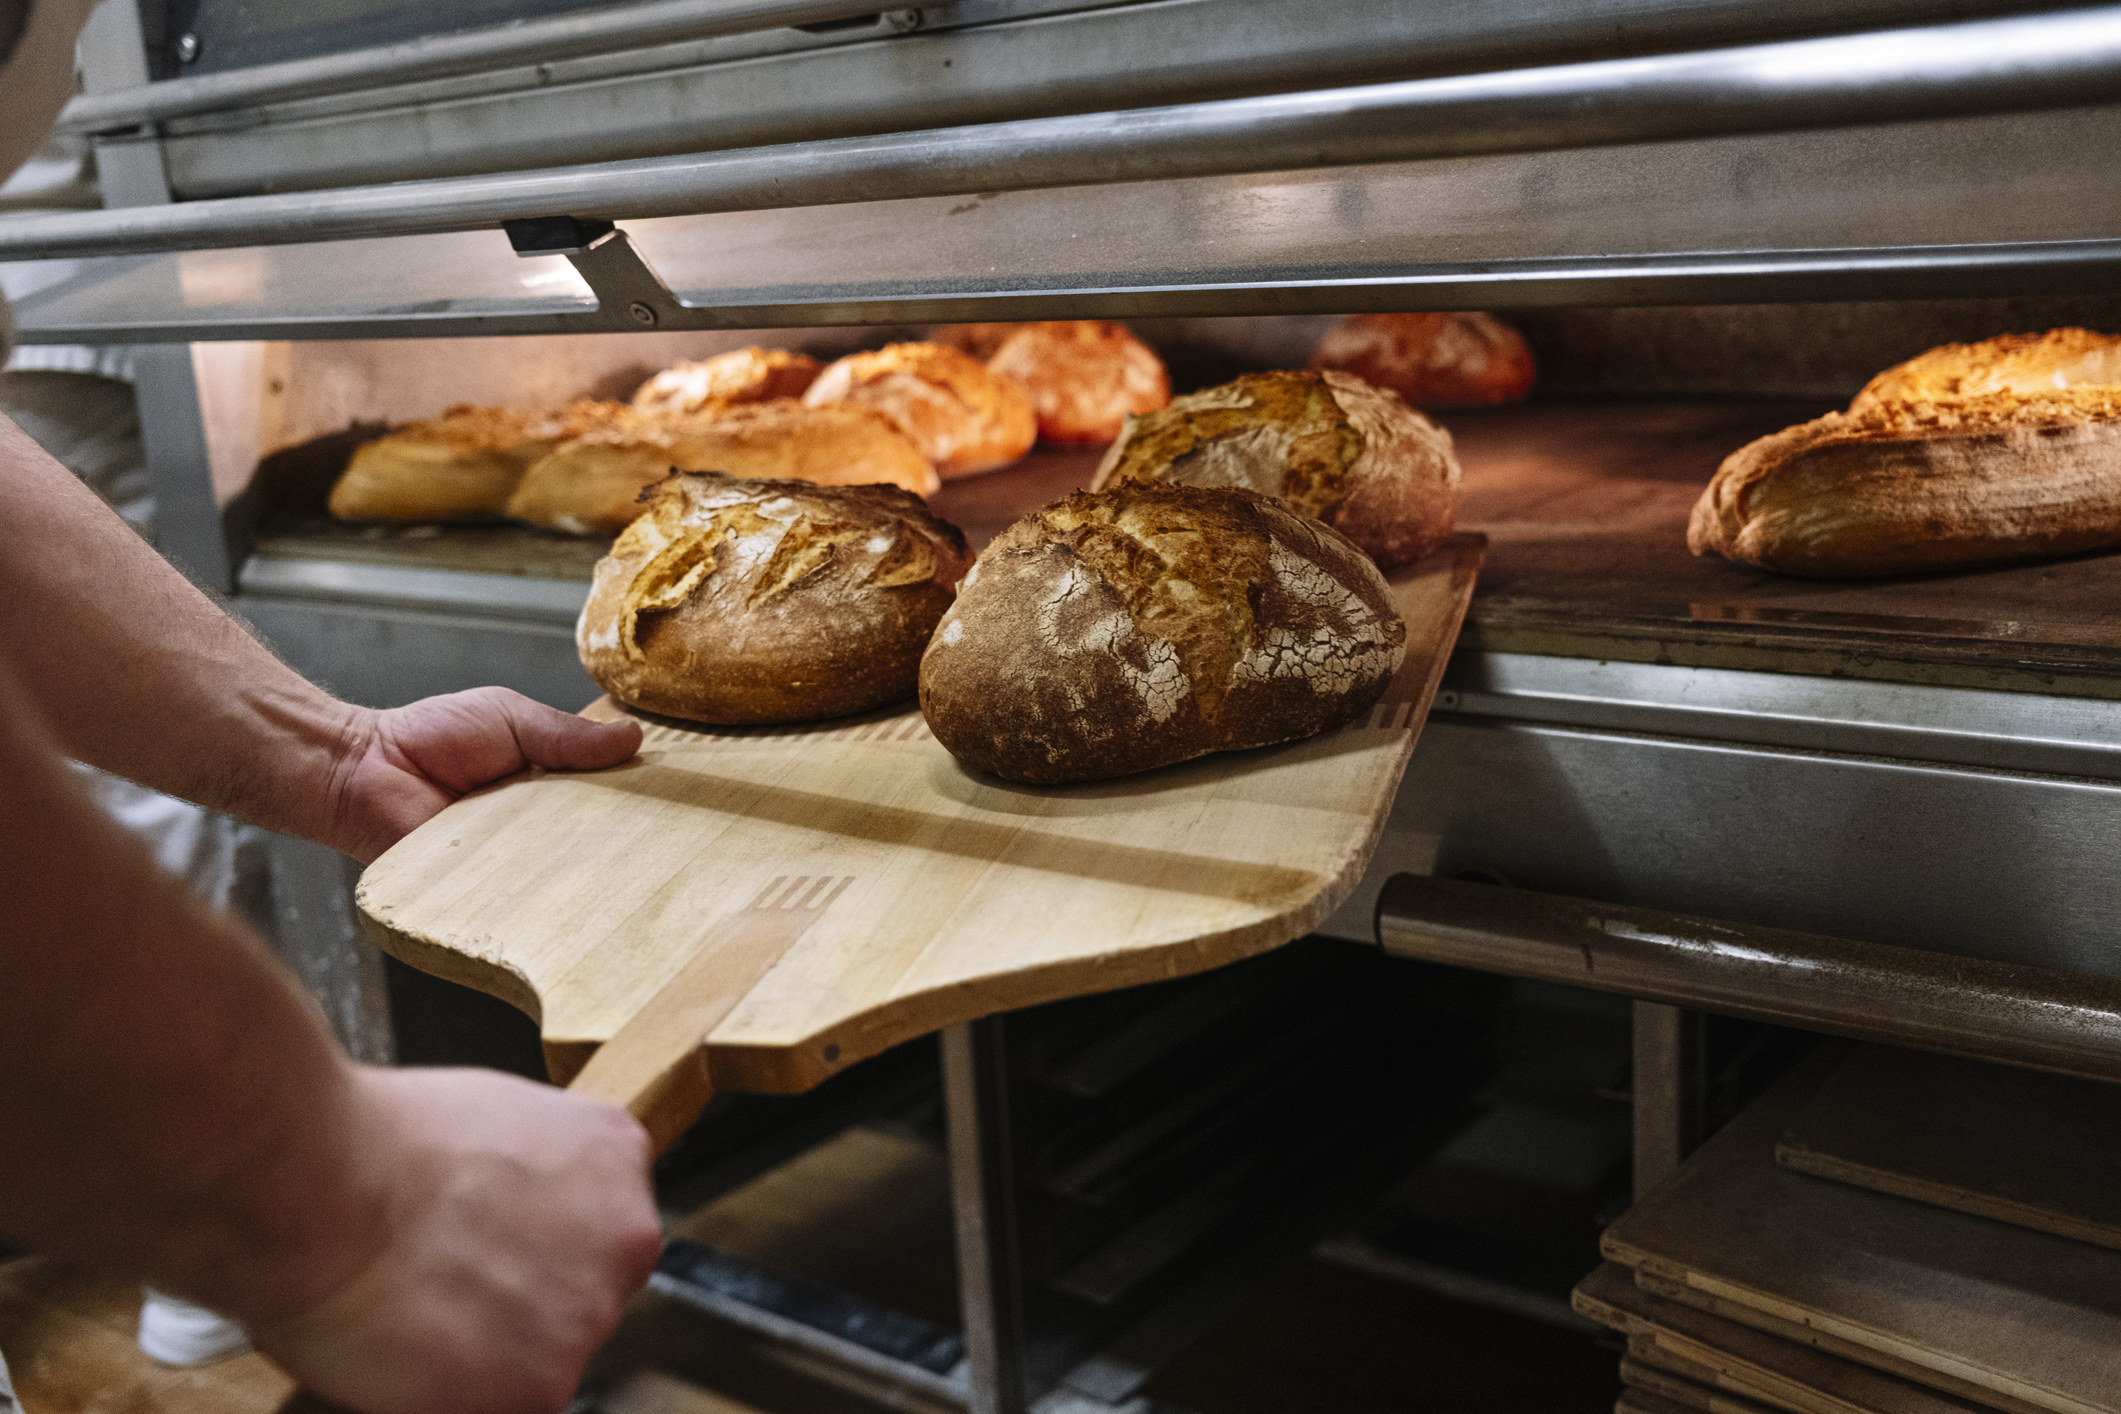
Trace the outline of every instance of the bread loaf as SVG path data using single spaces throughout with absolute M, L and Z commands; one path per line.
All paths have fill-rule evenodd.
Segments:
M 1952 402 L 1867 401 L 1858 412 L 1834 413 L 1755 441 L 1725 459 L 1691 513 L 1687 544 L 1696 555 L 1713 554 L 1768 570 L 1822 578 L 1920 573 L 2073 553 L 2121 544 L 2121 387 L 2084 387 L 2026 396 L 2003 391 Z
M 579 656 L 590 675 L 615 699 L 649 711 L 716 724 L 789 722 L 847 715 L 912 696 L 921 653 L 971 559 L 962 535 L 907 491 L 885 486 L 824 487 L 805 481 L 752 479 L 685 471 L 658 482 L 645 497 L 647 506 L 599 563 L 577 630 Z
M 646 412 L 698 413 L 737 404 L 800 398 L 817 376 L 820 364 L 805 354 L 752 346 L 699 361 L 682 361 L 650 378 L 633 394 L 632 405 Z
M 890 484 L 924 496 L 939 487 L 938 477 L 916 447 L 883 419 L 848 405 L 813 409 L 787 399 L 686 415 L 634 411 L 552 450 L 531 467 L 507 505 L 508 514 L 528 523 L 575 534 L 609 533 L 621 529 L 639 515 L 641 493 L 673 470 L 713 470 L 744 477 L 798 479 L 825 485 Z
M 1343 373 L 1274 372 L 1242 376 L 1228 384 L 1177 399 L 1167 408 L 1131 419 L 1096 471 L 1092 490 L 1152 479 L 1185 485 L 1239 487 L 1286 500 L 1298 512 L 1332 525 L 1386 567 L 1418 559 L 1450 533 L 1459 496 L 1460 472 L 1449 434 L 1391 394 Z
M 965 764 L 1010 779 L 1048 784 L 1128 775 L 1218 751 L 1253 747 L 1304 737 L 1355 719 L 1384 691 L 1403 658 L 1406 628 L 1374 563 L 1340 534 L 1253 492 L 1146 483 L 1075 495 L 1021 519 L 987 548 L 938 628 L 919 669 L 921 705 L 934 736 Z
M 2121 338 L 2078 328 L 2059 328 L 2040 334 L 2007 335 L 1975 343 L 1942 345 L 1879 374 L 1858 394 L 1849 411 L 1857 414 L 1874 405 L 1893 402 L 1951 402 L 2001 393 L 2031 396 L 2085 386 L 2121 386 Z
M 622 410 L 618 404 L 578 403 L 555 414 L 535 414 L 497 407 L 452 406 L 439 417 L 396 427 L 383 437 L 359 446 L 329 495 L 328 506 L 333 516 L 351 520 L 445 521 L 501 517 L 528 467 L 567 437 L 608 420 Z
M 1030 395 L 1020 382 L 993 373 L 966 353 L 934 343 L 903 343 L 849 356 L 827 366 L 803 397 L 812 407 L 841 404 L 864 408 L 880 414 L 908 436 L 944 479 L 991 470 L 1020 459 L 1035 444 L 1037 431 Z
M 1416 407 L 1464 406 L 1516 401 L 1526 397 L 1536 377 L 1532 353 L 1518 332 L 1483 312 L 1356 314 L 1339 320 L 1320 341 L 1310 364 L 1314 370 L 1338 370 L 1394 392 Z
M 1108 442 L 1118 435 L 1127 416 L 1159 409 L 1170 401 L 1169 377 L 1158 355 L 1120 324 L 1102 321 L 1051 321 L 1020 324 L 947 325 L 930 335 L 935 342 L 948 344 L 985 361 L 990 371 L 1019 380 L 1030 390 L 1040 440 L 1053 443 Z

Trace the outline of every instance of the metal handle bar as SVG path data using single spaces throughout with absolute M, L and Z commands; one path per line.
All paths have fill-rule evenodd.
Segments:
M 2121 92 L 2121 4 L 2081 10 L 1712 50 L 1209 102 L 501 174 L 0 220 L 0 259 L 34 259 L 419 234 L 489 227 L 511 219 L 562 216 L 615 220 L 1278 170 L 1821 127 L 2102 102 Z
M 1541 979 L 1859 1039 L 1909 1046 L 2109 1081 L 2121 1080 L 2121 981 L 1901 947 L 1726 922 L 1489 885 L 1402 874 L 1389 879 L 1379 898 L 1378 938 L 1388 953 L 1512 976 Z
M 878 12 L 877 0 L 654 0 L 578 14 L 530 21 L 198 76 L 74 98 L 63 110 L 57 124 L 65 132 L 108 131 L 183 115 L 237 108 L 635 48 L 851 18 Z

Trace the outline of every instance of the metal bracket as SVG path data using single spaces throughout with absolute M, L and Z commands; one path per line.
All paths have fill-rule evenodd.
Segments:
M 512 247 L 519 256 L 565 255 L 596 296 L 607 325 L 622 330 L 651 330 L 671 322 L 683 309 L 673 293 L 630 242 L 627 233 L 606 219 L 563 216 L 512 220 L 502 223 Z

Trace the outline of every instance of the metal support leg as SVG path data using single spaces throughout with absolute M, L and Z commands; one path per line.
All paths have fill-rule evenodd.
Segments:
M 377 1065 L 396 1060 L 382 954 L 358 932 L 351 893 L 356 872 L 351 860 L 325 846 L 276 834 L 267 834 L 276 949 L 323 1008 L 335 1034 L 353 1058 Z
M 1704 1013 L 1658 1003 L 1635 1001 L 1633 1005 L 1633 1185 L 1637 1199 L 1674 1172 L 1702 1139 L 1706 1061 Z
M 1006 1092 L 1007 1079 L 1003 1019 L 996 1017 L 948 1028 L 941 1035 L 942 1068 L 963 1326 L 970 1385 L 969 1414 L 1023 1414 L 1028 1406 L 1022 1288 L 1014 1197 L 1014 1170 Z

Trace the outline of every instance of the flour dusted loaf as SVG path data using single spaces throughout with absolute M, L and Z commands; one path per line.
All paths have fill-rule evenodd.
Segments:
M 1280 503 L 1247 491 L 1145 483 L 1072 496 L 1017 521 L 983 553 L 929 645 L 920 667 L 920 703 L 935 737 L 963 763 L 1005 778 L 1039 784 L 1126 776 L 1222 750 L 1249 748 L 1305 737 L 1357 718 L 1382 693 L 1403 660 L 1406 629 L 1376 565 L 1346 538 Z
M 530 413 L 502 407 L 452 406 L 439 417 L 402 425 L 358 448 L 330 493 L 328 505 L 333 516 L 351 520 L 443 521 L 500 518 L 529 466 L 569 437 L 620 414 L 620 404 L 577 403 L 557 413 Z
M 530 468 L 506 506 L 510 515 L 528 523 L 574 534 L 609 533 L 623 528 L 641 512 L 640 494 L 673 470 L 714 470 L 745 477 L 801 479 L 824 485 L 890 484 L 925 496 L 941 482 L 916 446 L 885 420 L 854 406 L 810 408 L 790 399 L 685 414 L 648 412 L 630 408 L 607 423 L 554 448 Z
M 1857 395 L 1849 411 L 1859 414 L 1872 406 L 1896 402 L 1957 402 L 2003 392 L 2027 397 L 2085 386 L 2121 387 L 2121 338 L 2067 326 L 2038 334 L 2006 335 L 1974 343 L 1941 345 L 1879 374 Z
M 1518 401 L 1527 395 L 1537 375 L 1533 355 L 1521 335 L 1488 314 L 1478 312 L 1357 314 L 1342 318 L 1324 335 L 1311 360 L 1313 370 L 1339 370 L 1396 393 L 1416 407 L 1466 406 Z
M 697 361 L 682 361 L 650 378 L 633 394 L 632 405 L 647 412 L 698 413 L 737 404 L 799 398 L 815 379 L 821 367 L 815 359 L 801 353 L 750 347 Z
M 755 724 L 822 719 L 854 713 L 913 696 L 921 653 L 971 561 L 963 536 L 910 493 L 888 486 L 825 487 L 804 481 L 738 478 L 709 472 L 680 472 L 661 480 L 646 496 L 647 506 L 599 563 L 577 630 L 579 657 L 592 678 L 617 700 L 648 711 L 715 724 Z
M 1788 574 L 1818 577 L 1858 577 L 1918 573 L 2069 554 L 2121 544 L 2121 387 L 2091 386 L 2027 395 L 1999 392 L 1947 402 L 1871 400 L 1850 413 L 1834 413 L 1755 441 L 1725 459 L 1692 511 L 1688 529 L 1689 549 Z
M 1085 320 L 943 326 L 932 333 L 932 341 L 950 345 L 984 361 L 991 372 L 1018 380 L 1029 390 L 1036 415 L 1038 438 L 1051 443 L 1108 442 L 1119 434 L 1127 417 L 1161 408 L 1171 400 L 1168 375 L 1158 355 L 1118 323 Z
M 1174 400 L 1168 407 L 1132 419 L 1107 452 L 1091 484 L 1094 491 L 1142 481 L 1242 488 L 1284 499 L 1300 513 L 1331 525 L 1386 567 L 1419 559 L 1451 532 L 1462 478 L 1449 434 L 1392 394 L 1341 372 L 1264 372 Z
M 952 347 L 915 341 L 850 355 L 826 367 L 803 396 L 809 406 L 848 405 L 876 412 L 908 436 L 944 479 L 992 470 L 1020 459 L 1036 442 L 1037 426 L 1030 393 L 1019 381 L 993 373 L 978 360 Z

